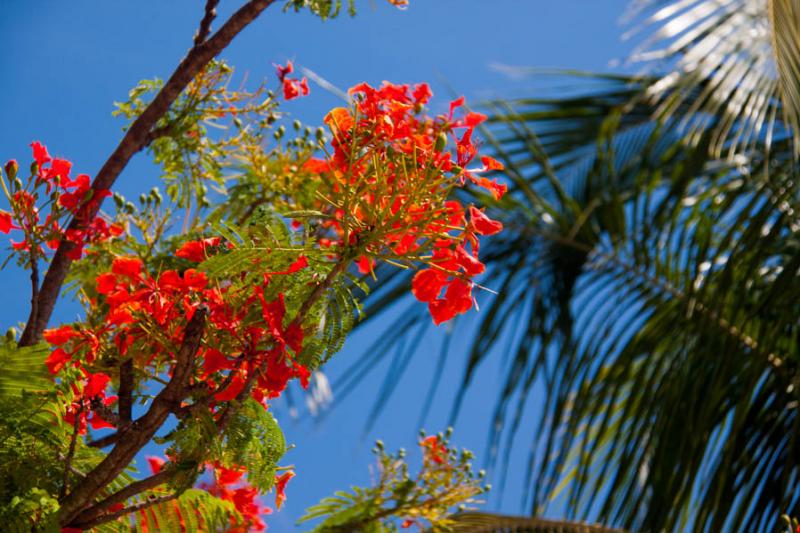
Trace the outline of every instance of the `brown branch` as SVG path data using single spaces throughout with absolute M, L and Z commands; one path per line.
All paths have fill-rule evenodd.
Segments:
M 31 271 L 30 275 L 31 283 L 31 304 L 30 315 L 35 320 L 38 315 L 39 287 L 40 282 L 39 278 L 38 261 L 36 251 L 37 246 L 35 243 L 31 248 Z
M 87 445 L 91 447 L 99 448 L 103 448 L 111 445 L 118 441 L 120 437 L 124 432 L 124 428 L 120 427 L 118 431 L 90 442 Z
M 134 375 L 133 358 L 129 357 L 120 363 L 119 370 L 119 386 L 118 391 L 119 403 L 118 407 L 119 419 L 117 426 L 126 424 L 132 420 L 133 389 L 134 387 Z
M 98 415 L 104 420 L 117 428 L 121 426 L 119 415 L 102 402 L 101 398 L 94 398 L 90 403 L 91 410 Z
M 202 43 L 193 47 L 149 105 L 131 125 L 120 143 L 101 168 L 92 183 L 92 197 L 97 197 L 98 192 L 110 190 L 120 174 L 133 156 L 146 146 L 151 131 L 159 119 L 165 115 L 172 104 L 185 88 L 202 70 L 217 55 L 249 24 L 276 0 L 250 0 L 230 17 L 214 35 Z M 20 346 L 33 345 L 39 341 L 49 321 L 72 261 L 69 256 L 75 245 L 66 239 L 62 239 L 43 280 L 37 300 L 37 313 L 30 316 L 19 342 Z M 88 204 L 84 216 L 73 218 L 66 230 L 82 230 L 96 215 L 100 208 L 100 203 L 96 201 Z
M 213 21 L 216 17 L 216 8 L 220 0 L 206 0 L 204 15 L 202 19 L 197 33 L 194 38 L 194 45 L 197 46 L 206 41 L 210 32 L 210 28 Z
M 154 141 L 162 137 L 169 135 L 172 131 L 171 125 L 165 125 L 151 130 L 147 133 L 143 148 L 148 146 Z
M 59 520 L 62 525 L 70 524 L 86 508 L 97 493 L 110 483 L 121 472 L 127 467 L 139 451 L 148 443 L 174 410 L 174 406 L 185 397 L 185 393 L 194 364 L 195 356 L 200 344 L 205 327 L 208 310 L 207 306 L 199 306 L 185 328 L 183 341 L 177 355 L 171 379 L 155 398 L 147 412 L 125 429 L 119 431 L 119 437 L 114 448 L 61 502 Z
M 127 515 L 136 512 L 146 509 L 152 506 L 171 501 L 177 498 L 177 493 L 164 496 L 151 498 L 144 502 L 127 507 L 115 512 L 102 515 L 92 520 L 75 524 L 74 528 L 85 529 L 89 529 Z
M 115 504 L 122 502 L 145 491 L 149 490 L 165 483 L 176 474 L 174 470 L 166 468 L 155 474 L 144 479 L 133 482 L 82 512 L 73 521 L 74 527 L 79 527 L 78 524 L 82 525 L 100 516 L 104 510 Z

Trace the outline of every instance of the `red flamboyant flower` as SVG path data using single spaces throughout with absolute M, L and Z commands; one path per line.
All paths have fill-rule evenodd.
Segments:
M 438 436 L 432 435 L 425 438 L 420 442 L 420 446 L 422 447 L 424 456 L 426 460 L 430 460 L 437 464 L 443 465 L 447 463 L 447 457 L 448 451 L 446 447 L 440 442 Z
M 258 490 L 243 480 L 244 468 L 227 468 L 219 464 L 209 464 L 213 471 L 213 483 L 202 483 L 200 487 L 213 495 L 227 501 L 231 502 L 244 519 L 244 523 L 235 523 L 232 518 L 231 527 L 225 530 L 229 533 L 243 533 L 266 530 L 266 526 L 261 517 L 272 512 L 269 507 L 261 505 L 258 500 Z
M 307 78 L 305 77 L 300 80 L 294 78 L 290 78 L 288 75 L 294 71 L 293 63 L 288 60 L 286 66 L 276 65 L 276 70 L 278 78 L 282 85 L 284 99 L 288 101 L 301 96 L 306 96 L 309 94 L 309 90 Z
M 221 238 L 217 237 L 213 237 L 195 241 L 189 241 L 185 243 L 176 251 L 175 256 L 183 258 L 195 262 L 201 262 L 208 258 L 208 251 L 220 245 Z
M 480 174 L 502 169 L 501 163 L 487 156 L 481 156 L 482 168 L 468 167 L 479 155 L 473 136 L 475 128 L 487 119 L 485 115 L 471 112 L 458 116 L 465 99 L 459 98 L 451 102 L 448 114 L 433 118 L 423 115 L 423 106 L 433 94 L 425 83 L 412 87 L 385 82 L 377 89 L 365 83 L 350 88 L 356 109 L 334 108 L 324 119 L 332 134 L 332 154 L 328 160 L 309 159 L 302 166 L 302 171 L 319 174 L 326 196 L 341 200 L 338 205 L 346 205 L 349 212 L 338 206 L 329 208 L 329 216 L 320 223 L 327 233 L 317 242 L 335 252 L 339 246 L 359 244 L 362 232 L 380 228 L 381 241 L 371 241 L 354 262 L 361 274 L 374 272 L 375 260 L 387 253 L 394 259 L 412 258 L 408 262 L 422 261 L 430 266 L 413 277 L 412 292 L 422 301 L 428 303 L 432 318 L 438 325 L 472 308 L 472 278 L 484 272 L 485 267 L 478 257 L 479 245 L 478 236 L 497 234 L 503 225 L 471 207 L 468 221 L 462 204 L 450 196 L 451 188 L 470 182 L 484 188 L 499 199 L 507 187 Z M 455 154 L 447 149 L 447 138 L 454 140 Z
M 287 471 L 280 475 L 275 477 L 275 492 L 276 490 L 275 502 L 277 510 L 280 510 L 281 506 L 282 506 L 286 499 L 285 490 L 287 484 L 289 480 L 293 478 L 295 475 L 293 471 Z
M 40 223 L 39 209 L 35 204 L 39 195 L 35 191 L 17 190 L 11 198 L 12 213 L 0 212 L 0 232 L 6 233 L 12 229 L 21 230 L 25 236 L 20 242 L 12 241 L 13 250 L 45 256 L 45 251 L 39 244 L 45 244 L 50 250 L 55 250 L 63 239 L 75 244 L 67 254 L 73 260 L 80 259 L 86 245 L 118 236 L 124 231 L 118 224 L 109 224 L 100 217 L 89 218 L 88 214 L 97 208 L 102 199 L 110 195 L 109 191 L 92 189 L 90 177 L 81 174 L 74 180 L 70 178 L 72 163 L 68 160 L 51 157 L 45 146 L 37 141 L 31 144 L 36 171 L 35 187 L 45 186 L 47 196 L 52 200 L 44 224 Z M 61 223 L 64 217 L 71 217 L 84 223 L 83 229 L 72 229 L 64 231 Z M 16 161 L 11 160 L 4 166 L 10 180 L 16 175 L 18 167 Z
M 501 222 L 493 220 L 488 217 L 481 211 L 474 207 L 469 207 L 470 217 L 470 224 L 474 231 L 476 233 L 480 235 L 493 235 L 502 231 L 503 225 Z
M 5 211 L 0 210 L 0 232 L 7 234 L 15 227 L 13 221 L 12 214 Z

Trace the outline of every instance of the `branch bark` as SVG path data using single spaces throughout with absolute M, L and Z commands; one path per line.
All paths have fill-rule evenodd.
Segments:
M 149 490 L 165 483 L 174 475 L 174 471 L 165 469 L 147 478 L 132 483 L 81 513 L 73 522 L 74 527 L 80 527 L 87 528 L 87 523 L 92 523 L 96 519 L 108 515 L 103 515 L 103 511 L 115 504 L 122 502 L 147 490 Z
M 196 75 L 215 57 L 248 25 L 276 0 L 250 0 L 231 16 L 213 36 L 192 48 L 142 114 L 133 122 L 120 143 L 101 168 L 92 183 L 92 198 L 100 191 L 110 190 L 118 177 L 133 156 L 147 145 L 151 131 L 159 119 L 163 117 L 171 105 Z M 68 254 L 76 245 L 63 238 L 43 279 L 37 299 L 35 314 L 33 309 L 19 342 L 19 346 L 29 346 L 38 342 L 48 324 L 72 261 Z M 90 208 L 85 210 L 85 216 L 73 218 L 67 230 L 82 230 L 97 214 L 101 205 L 96 201 Z
M 194 42 L 195 46 L 203 43 L 208 37 L 210 33 L 210 28 L 213 21 L 216 17 L 216 8 L 220 0 L 206 0 L 204 15 L 201 21 L 197 34 L 195 35 Z
M 93 519 L 86 522 L 80 522 L 74 527 L 81 529 L 89 529 L 127 515 L 150 507 L 159 504 L 174 500 L 178 497 L 177 493 L 153 498 L 141 503 L 129 506 L 115 512 L 101 515 Z

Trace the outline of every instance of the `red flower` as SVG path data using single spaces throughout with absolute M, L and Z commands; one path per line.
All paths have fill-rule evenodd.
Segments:
M 11 218 L 11 213 L 4 211 L 0 211 L 0 233 L 7 233 L 15 227 L 13 218 Z
M 486 216 L 483 212 L 473 207 L 469 207 L 470 217 L 470 223 L 475 233 L 486 236 L 498 233 L 503 230 L 503 225 L 500 221 L 495 221 Z
M 364 274 L 368 274 L 373 271 L 375 262 L 374 260 L 366 256 L 362 256 L 354 263 L 356 263 L 359 273 Z
M 481 157 L 481 161 L 484 165 L 485 169 L 492 171 L 496 170 L 500 171 L 504 169 L 504 165 L 492 157 L 486 156 Z
M 110 380 L 109 376 L 103 373 L 97 373 L 89 376 L 83 392 L 84 396 L 88 398 L 92 398 L 99 395 L 104 395 L 104 391 Z
M 66 344 L 71 339 L 79 336 L 80 334 L 67 324 L 58 328 L 45 330 L 43 335 L 46 341 L 52 345 L 59 346 Z
M 45 363 L 50 373 L 54 375 L 58 373 L 71 358 L 71 355 L 61 348 L 58 348 L 52 352 L 45 361 Z
M 114 274 L 126 276 L 132 280 L 137 280 L 141 278 L 141 274 L 143 267 L 143 263 L 141 259 L 134 257 L 116 257 L 112 264 L 112 271 Z
M 289 266 L 288 271 L 289 274 L 297 272 L 302 269 L 306 268 L 309 264 L 307 258 L 303 255 L 299 255 L 296 261 L 295 261 Z
M 416 85 L 412 94 L 414 98 L 416 104 L 420 105 L 424 105 L 429 101 L 432 96 L 432 91 L 427 83 L 421 83 Z
M 223 390 L 214 395 L 214 399 L 219 402 L 234 400 L 244 388 L 245 380 L 240 373 L 234 377 L 229 385 Z
M 293 478 L 295 475 L 293 471 L 286 471 L 285 473 L 275 478 L 275 486 L 276 494 L 275 501 L 278 511 L 286 500 L 285 491 L 286 486 L 289 480 Z
M 472 306 L 473 302 L 471 293 L 472 287 L 472 283 L 459 279 L 455 279 L 448 284 L 444 298 L 434 300 L 429 302 L 429 311 L 436 326 L 450 320 L 459 314 L 467 312 Z
M 432 302 L 438 297 L 447 281 L 447 276 L 443 273 L 439 271 L 431 269 L 425 269 L 417 272 L 412 280 L 412 293 L 420 302 Z
M 329 163 L 321 159 L 315 158 L 311 158 L 304 163 L 302 168 L 308 172 L 317 173 L 321 173 L 328 172 L 330 169 Z
M 287 61 L 286 66 L 276 65 L 276 69 L 277 75 L 280 81 L 283 82 L 287 75 L 293 72 L 294 69 L 292 61 Z
M 426 459 L 429 459 L 438 464 L 445 464 L 447 460 L 447 447 L 440 443 L 438 437 L 434 435 L 431 436 L 427 437 L 420 442 L 420 445 L 423 449 Z
M 33 153 L 33 157 L 35 160 L 40 170 L 46 162 L 52 161 L 47 151 L 46 147 L 39 142 L 35 140 L 31 145 Z
M 162 458 L 154 456 L 147 456 L 146 459 L 149 465 L 152 474 L 158 474 L 161 470 L 166 461 Z
M 110 294 L 117 286 L 117 282 L 116 275 L 112 273 L 103 273 L 96 277 L 96 289 L 98 293 L 103 294 Z
M 219 246 L 221 238 L 217 237 L 210 238 L 206 238 L 198 241 L 189 241 L 185 243 L 177 250 L 175 255 L 178 257 L 184 258 L 194 262 L 203 262 L 207 257 L 207 252 L 209 248 L 213 248 Z
M 306 96 L 310 93 L 306 77 L 301 80 L 298 80 L 286 77 L 282 80 L 284 98 L 288 101 L 301 96 Z

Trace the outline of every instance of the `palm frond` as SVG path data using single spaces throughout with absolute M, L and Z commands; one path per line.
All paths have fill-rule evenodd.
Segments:
M 634 28 L 627 36 L 633 36 L 646 28 L 646 37 L 639 43 L 631 57 L 632 62 L 645 62 L 651 70 L 666 72 L 649 90 L 648 97 L 658 105 L 657 112 L 662 117 L 672 117 L 675 108 L 688 97 L 694 100 L 693 115 L 701 120 L 720 118 L 710 146 L 715 156 L 731 156 L 746 151 L 759 141 L 786 135 L 785 123 L 776 120 L 781 108 L 781 95 L 790 109 L 797 94 L 790 91 L 792 65 L 796 65 L 797 19 L 770 19 L 770 1 L 758 0 L 634 0 L 627 18 Z M 773 14 L 792 9 L 789 2 L 778 2 L 771 6 Z M 701 133 L 695 131 L 690 140 L 696 140 Z M 699 97 L 692 96 L 701 87 Z
M 466 512 L 457 514 L 452 517 L 453 523 L 452 530 L 456 532 L 487 533 L 624 533 L 623 530 L 585 523 L 565 521 L 549 520 L 536 518 L 515 516 L 476 512 Z

